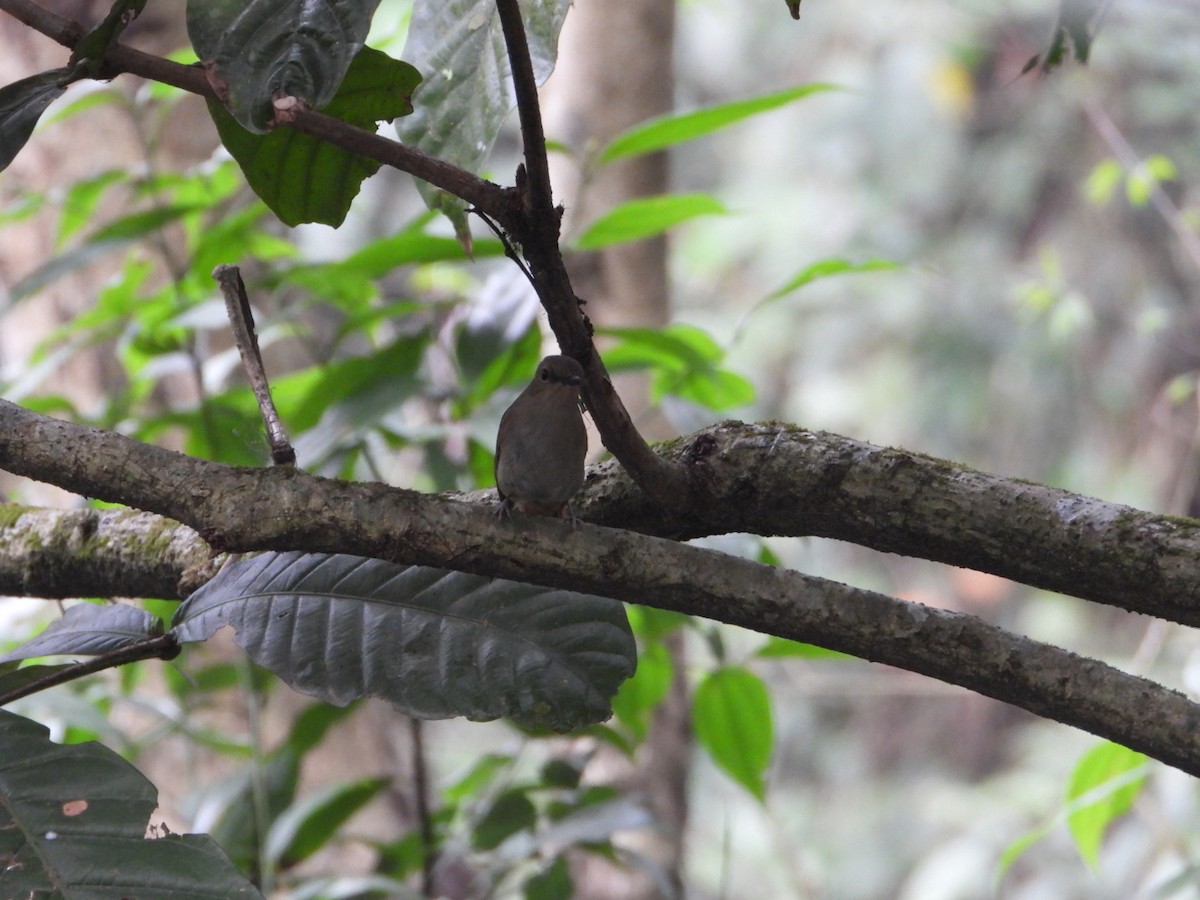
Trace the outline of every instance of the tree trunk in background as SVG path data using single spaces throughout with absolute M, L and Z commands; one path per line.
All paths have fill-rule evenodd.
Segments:
M 577 0 L 567 17 L 560 43 L 557 66 L 544 94 L 548 136 L 569 146 L 574 154 L 569 161 L 561 153 L 551 156 L 556 197 L 566 205 L 565 234 L 576 233 L 597 217 L 630 199 L 664 193 L 669 189 L 668 157 L 661 153 L 638 157 L 595 170 L 588 169 L 588 158 L 614 136 L 633 125 L 673 109 L 674 0 Z M 602 777 L 644 797 L 660 827 L 633 848 L 664 869 L 676 894 L 681 892 L 682 841 L 687 817 L 687 785 L 691 744 L 688 692 L 684 672 L 682 637 L 676 636 L 672 648 L 677 673 L 671 693 L 661 707 L 645 744 L 639 749 L 636 770 L 614 755 L 603 762 Z M 616 246 L 567 260 L 575 288 L 593 322 L 601 326 L 663 326 L 669 318 L 665 238 L 659 238 Z M 649 898 L 667 895 L 666 886 L 640 872 L 621 871 L 590 856 L 578 871 L 583 893 L 592 898 Z M 651 440 L 671 433 L 663 417 L 647 409 L 646 379 L 635 376 L 616 379 L 618 391 L 641 429 Z

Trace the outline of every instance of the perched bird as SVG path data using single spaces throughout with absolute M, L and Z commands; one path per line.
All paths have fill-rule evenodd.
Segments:
M 525 513 L 563 517 L 575 522 L 569 502 L 584 483 L 584 461 L 587 449 L 587 435 L 579 404 L 580 388 L 584 373 L 578 362 L 568 356 L 552 355 L 541 360 L 532 381 L 502 415 L 497 436 L 494 472 L 502 504 L 498 515 L 507 515 L 513 507 Z

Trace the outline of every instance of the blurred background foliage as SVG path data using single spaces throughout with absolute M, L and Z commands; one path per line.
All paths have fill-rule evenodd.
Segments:
M 672 325 L 667 331 L 614 330 L 603 338 L 613 368 L 648 368 L 651 398 L 681 433 L 725 416 L 783 419 L 1155 510 L 1195 515 L 1200 246 L 1194 183 L 1200 171 L 1200 5 L 1192 0 L 1138 0 L 1106 5 L 1088 65 L 1021 73 L 1051 43 L 1058 6 L 1048 0 L 804 2 L 798 24 L 777 4 L 689 0 L 678 7 L 677 108 L 685 111 L 815 82 L 837 85 L 673 149 L 674 191 L 716 199 L 670 233 Z M 469 262 L 443 222 L 426 213 L 410 178 L 386 170 L 369 180 L 343 228 L 282 228 L 251 193 L 200 117 L 199 101 L 125 79 L 59 100 L 25 154 L 51 153 L 51 164 L 19 160 L 0 180 L 0 234 L 10 250 L 0 263 L 0 394 L 19 403 L 227 462 L 262 465 L 265 449 L 252 396 L 242 382 L 210 271 L 218 262 L 242 261 L 281 412 L 308 470 L 435 491 L 489 485 L 494 427 L 545 347 L 534 297 L 488 233 L 478 231 Z M 1193 781 L 1159 765 L 1130 771 L 1146 780 L 1089 864 L 1066 797 L 1093 739 L 922 678 L 695 622 L 689 627 L 697 741 L 686 874 L 692 897 L 921 898 L 1197 897 L 1200 807 Z M 301 896 L 357 896 L 371 881 L 321 880 L 331 871 L 401 879 L 420 869 L 422 848 L 436 846 L 493 895 L 564 896 L 563 848 L 583 845 L 610 855 L 612 834 L 648 825 L 636 798 L 578 782 L 598 743 L 636 750 L 650 707 L 665 695 L 672 663 L 658 642 L 679 621 L 641 610 L 642 667 L 619 699 L 613 727 L 563 749 L 495 724 L 390 725 L 389 741 L 427 755 L 430 811 L 371 771 L 307 773 L 325 794 L 299 790 L 300 762 L 324 737 L 362 751 L 324 707 L 271 719 L 262 708 L 293 704 L 242 663 L 200 656 L 38 696 L 19 707 L 73 740 L 99 738 L 134 759 L 170 754 L 164 813 L 173 830 L 213 829 L 236 860 Z M 1186 689 L 1200 690 L 1193 633 L 990 578 L 819 540 L 768 541 L 730 535 L 709 544 L 922 602 L 963 610 Z M 408 11 L 403 0 L 383 0 L 371 44 L 399 56 Z M 4 601 L 0 634 L 15 642 L 47 614 L 46 603 Z M 79 123 L 125 136 L 82 153 L 50 148 Z M 515 168 L 517 140 L 504 133 L 490 165 L 500 181 Z M 387 839 L 376 829 L 380 814 L 414 828 Z M 27 485 L 6 485 L 11 499 L 44 499 Z M 249 834 L 250 810 L 272 825 Z M 349 818 L 373 800 L 377 819 Z

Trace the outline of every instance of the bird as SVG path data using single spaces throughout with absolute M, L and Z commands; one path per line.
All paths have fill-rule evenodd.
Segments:
M 569 502 L 584 483 L 584 463 L 588 441 L 579 401 L 584 372 L 578 361 L 564 355 L 550 355 L 540 361 L 533 379 L 502 415 L 498 431 L 494 464 L 494 473 L 501 504 L 498 517 L 509 516 L 513 508 L 528 514 L 566 518 L 574 525 L 576 520 Z

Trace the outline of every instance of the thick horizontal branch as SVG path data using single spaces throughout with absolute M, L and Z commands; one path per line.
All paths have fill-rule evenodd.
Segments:
M 155 512 L 186 523 L 221 550 L 290 549 L 352 553 L 395 561 L 445 567 L 590 592 L 696 615 L 823 646 L 904 668 L 964 687 L 1122 743 L 1190 773 L 1200 775 L 1200 707 L 1179 694 L 1095 661 L 1006 632 L 974 617 L 931 608 L 648 535 L 588 525 L 573 530 L 559 520 L 521 517 L 499 522 L 487 507 L 371 484 L 338 482 L 283 468 L 241 469 L 199 460 L 113 434 L 43 417 L 0 399 L 0 468 L 85 494 Z
M 996 476 L 941 459 L 778 423 L 749 425 L 732 421 L 665 444 L 659 451 L 690 470 L 695 494 L 685 513 L 666 515 L 609 466 L 593 470 L 585 496 L 595 501 L 575 504 L 590 521 L 683 539 L 726 532 L 834 538 L 878 550 L 975 569 L 1037 587 L 1189 625 L 1200 625 L 1200 522 L 1189 518 L 1159 515 L 1019 479 Z
M 84 594 L 103 597 L 123 596 L 177 598 L 182 574 L 206 562 L 211 553 L 192 529 L 159 515 L 133 510 L 58 510 L 24 507 L 0 504 L 0 595 L 36 596 L 50 598 L 76 597 Z

